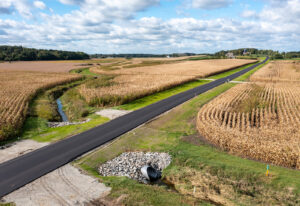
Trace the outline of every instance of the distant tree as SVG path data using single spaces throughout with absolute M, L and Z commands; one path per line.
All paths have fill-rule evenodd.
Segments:
M 88 59 L 90 58 L 88 54 L 81 52 L 60 51 L 58 50 L 48 50 L 36 49 L 26 48 L 19 46 L 0 46 L 0 60 L 11 61 L 17 61 L 21 60 L 25 61 L 40 60 L 63 60 L 70 59 L 75 60 Z

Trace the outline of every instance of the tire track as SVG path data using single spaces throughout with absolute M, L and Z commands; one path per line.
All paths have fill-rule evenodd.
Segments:
M 48 193 L 50 195 L 61 205 L 64 206 L 73 206 L 71 205 L 62 197 L 52 188 L 49 185 L 45 180 L 46 179 L 45 177 L 41 177 L 39 180 L 39 181 L 42 186 Z
M 89 195 L 83 191 L 80 190 L 80 188 L 73 184 L 68 178 L 66 174 L 66 169 L 67 168 L 63 167 L 57 170 L 59 176 L 62 181 L 71 189 L 80 197 L 85 201 L 88 202 L 90 201 L 85 197 L 89 197 Z

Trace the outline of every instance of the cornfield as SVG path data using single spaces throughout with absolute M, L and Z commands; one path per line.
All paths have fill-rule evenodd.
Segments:
M 0 73 L 0 126 L 0 140 L 4 140 L 13 135 L 17 134 L 23 123 L 25 119 L 29 103 L 32 98 L 41 90 L 53 87 L 57 85 L 73 81 L 81 78 L 80 76 L 67 74 L 46 73 L 29 72 L 5 71 L 1 70 Z
M 200 61 L 189 61 L 177 63 L 158 65 L 160 66 L 154 66 L 131 68 L 124 68 L 112 70 L 107 70 L 96 67 L 90 69 L 94 72 L 106 75 L 115 75 L 116 77 L 110 81 L 110 84 L 100 87 L 90 87 L 86 84 L 82 85 L 79 89 L 80 94 L 84 97 L 89 104 L 98 106 L 113 105 L 117 105 L 128 102 L 141 97 L 167 89 L 175 86 L 217 73 L 235 68 L 236 67 L 254 62 L 254 60 L 204 60 Z
M 297 75 L 293 75 L 295 63 L 290 63 L 276 62 L 264 67 L 253 75 L 249 84 L 240 84 L 232 88 L 202 107 L 199 112 L 197 118 L 197 127 L 199 132 L 213 144 L 233 154 L 274 164 L 287 167 L 300 169 L 300 82 L 295 81 Z
M 276 81 L 284 82 L 300 82 L 300 61 L 275 61 L 277 62 L 272 62 L 264 67 L 264 68 L 258 71 L 252 76 L 250 77 L 251 81 L 278 82 Z
M 218 73 L 222 72 L 251 63 L 256 62 L 256 60 L 234 59 L 217 59 L 213 60 L 189 61 L 178 62 L 180 63 L 164 64 L 156 66 L 150 66 L 130 68 L 124 68 L 108 71 L 99 67 L 95 67 L 90 70 L 94 72 L 102 74 L 129 75 L 163 75 L 190 76 L 194 76 L 200 78 L 206 77 Z

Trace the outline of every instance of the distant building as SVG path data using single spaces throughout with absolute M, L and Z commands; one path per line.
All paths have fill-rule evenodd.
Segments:
M 245 56 L 251 55 L 251 52 L 247 52 L 247 50 L 245 48 L 243 54 Z
M 234 59 L 236 58 L 232 52 L 229 52 L 225 55 L 227 58 Z

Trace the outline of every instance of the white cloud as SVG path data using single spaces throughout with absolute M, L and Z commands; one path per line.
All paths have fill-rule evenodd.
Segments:
M 256 11 L 252 10 L 244 10 L 241 14 L 242 17 L 247 18 L 258 18 L 258 15 Z
M 82 1 L 84 4 L 84 0 L 59 0 L 61 3 L 69 5 L 73 5 L 80 4 Z
M 214 9 L 223 8 L 228 6 L 233 3 L 233 0 L 191 0 L 190 3 L 189 3 L 192 8 L 210 9 Z
M 35 7 L 42 10 L 46 9 L 46 6 L 44 2 L 40 1 L 34 1 L 34 3 L 33 3 Z
M 29 1 L 27 0 L 1 0 L 0 3 L 0 14 L 3 13 L 9 14 L 13 12 L 14 11 L 16 11 L 22 15 L 23 17 L 30 18 L 32 17 L 31 9 L 31 5 Z
M 300 0 L 287 0 L 284 5 L 272 1 L 259 12 L 247 10 L 240 14 L 247 19 L 212 18 L 208 20 L 204 20 L 193 18 L 173 18 L 166 20 L 154 17 L 133 18 L 138 12 L 159 4 L 159 0 L 123 0 L 85 0 L 83 5 L 79 1 L 61 0 L 67 3 L 78 4 L 78 9 L 63 15 L 53 13 L 40 15 L 41 21 L 26 23 L 26 21 L 6 20 L 0 20 L 0 44 L 22 45 L 31 47 L 74 50 L 81 50 L 90 53 L 158 53 L 181 52 L 212 52 L 224 49 L 231 49 L 241 47 L 248 47 L 294 50 L 299 50 L 296 43 L 300 39 Z M 0 1 L 0 8 L 17 9 L 15 2 L 7 1 Z M 214 8 L 210 6 L 205 8 Z

